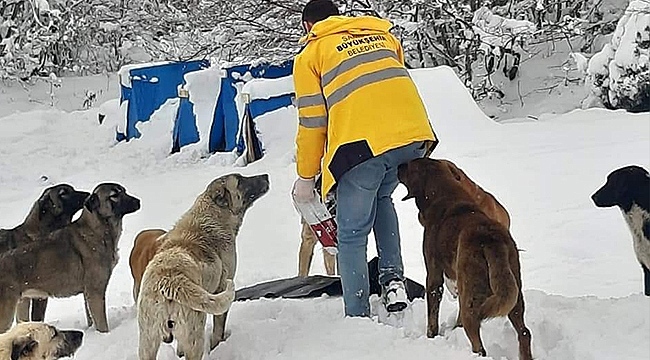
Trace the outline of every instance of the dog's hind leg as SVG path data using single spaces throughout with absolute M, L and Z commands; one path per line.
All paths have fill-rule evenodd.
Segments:
M 335 275 L 336 269 L 336 256 L 328 252 L 327 250 L 323 249 L 322 251 L 323 253 L 324 263 L 327 275 Z
M 136 303 L 137 313 L 138 335 L 139 335 L 138 344 L 138 350 L 139 360 L 156 360 L 157 353 L 164 335 L 161 331 L 161 323 L 163 316 L 161 314 L 163 307 L 157 305 L 156 299 L 143 297 Z
M 443 293 L 443 270 L 435 264 L 435 260 L 427 261 L 427 266 L 426 289 L 426 295 L 427 311 L 428 315 L 427 320 L 427 337 L 432 338 L 439 334 L 439 311 Z
M 47 308 L 48 300 L 47 298 L 34 298 L 31 302 L 31 321 L 41 322 L 44 321 L 46 309 Z
M 313 233 L 311 229 L 304 219 L 301 219 L 302 228 L 301 233 L 301 241 L 299 253 L 298 270 L 298 276 L 303 277 L 308 276 L 311 265 L 313 254 L 314 247 L 317 241 L 316 237 Z
M 225 328 L 228 311 L 224 313 L 220 315 L 213 316 L 213 326 L 212 333 L 210 339 L 210 350 L 213 350 L 221 341 L 225 340 Z
M 188 309 L 186 311 L 186 316 L 180 316 L 186 319 L 183 321 L 179 320 L 175 329 L 175 333 L 179 348 L 184 354 L 186 360 L 202 360 L 204 349 L 204 338 L 206 318 L 206 314 Z
M 508 315 L 509 319 L 516 331 L 518 336 L 519 350 L 519 360 L 532 360 L 531 347 L 531 334 L 529 329 L 525 326 L 524 319 L 524 313 L 525 307 L 522 294 L 520 292 L 516 303 L 514 307 Z
M 145 326 L 138 320 L 139 326 L 139 337 L 138 354 L 139 360 L 156 360 L 157 355 L 160 345 L 161 340 L 158 332 L 154 330 L 156 328 L 153 324 L 150 326 Z M 140 321 L 140 315 L 138 319 Z
M 30 303 L 31 299 L 29 298 L 21 298 L 16 306 L 16 322 L 29 322 L 30 320 L 30 314 L 29 316 L 30 308 Z
M 476 315 L 469 311 L 464 311 L 466 312 L 462 312 L 462 320 L 463 327 L 467 336 L 470 341 L 472 348 L 472 352 L 484 357 L 487 356 L 486 351 L 483 346 L 480 335 L 480 325 L 481 319 L 477 318 Z

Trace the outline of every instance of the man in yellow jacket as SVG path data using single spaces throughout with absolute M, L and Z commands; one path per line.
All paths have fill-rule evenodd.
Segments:
M 391 196 L 398 183 L 397 166 L 413 159 L 429 155 L 437 143 L 422 100 L 404 65 L 404 55 L 400 42 L 388 31 L 392 26 L 389 21 L 369 16 L 354 17 L 340 16 L 337 8 L 331 0 L 311 0 L 303 8 L 302 21 L 306 34 L 300 41 L 305 45 L 294 61 L 293 76 L 299 116 L 299 125 L 296 139 L 298 180 L 294 183 L 293 195 L 297 202 L 313 200 L 314 179 L 318 174 L 322 175 L 322 197 L 334 190 L 338 199 L 336 219 L 338 224 L 338 263 L 343 289 L 343 297 L 346 316 L 370 316 L 368 274 L 366 261 L 368 236 L 372 228 L 375 236 L 379 258 L 379 280 L 382 287 L 382 298 L 388 312 L 401 311 L 408 305 L 404 285 L 398 221 Z

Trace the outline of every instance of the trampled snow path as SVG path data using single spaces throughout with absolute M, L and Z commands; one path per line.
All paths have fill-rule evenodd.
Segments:
M 512 217 L 512 233 L 520 248 L 526 305 L 526 320 L 533 337 L 533 355 L 538 359 L 650 359 L 650 299 L 641 296 L 642 273 L 634 258 L 630 236 L 619 210 L 595 208 L 589 198 L 613 168 L 635 163 L 650 169 L 650 121 L 647 114 L 593 110 L 500 125 L 486 119 L 448 67 L 412 71 L 442 143 L 434 156 L 451 159 L 506 206 Z M 137 352 L 137 329 L 131 293 L 131 278 L 127 261 L 135 233 L 147 227 L 170 227 L 212 178 L 235 170 L 244 174 L 270 173 L 271 191 L 248 212 L 238 240 L 237 287 L 296 275 L 300 225 L 288 195 L 295 173 L 292 160 L 296 113 L 285 108 L 257 120 L 268 152 L 265 158 L 244 168 L 231 167 L 232 156 L 221 154 L 203 161 L 190 151 L 167 157 L 169 118 L 163 107 L 149 125 L 142 140 L 113 145 L 110 132 L 96 124 L 96 109 L 85 112 L 33 111 L 0 118 L 0 227 L 12 227 L 20 222 L 44 187 L 64 181 L 89 191 L 100 181 L 117 181 L 142 200 L 142 210 L 125 218 L 120 248 L 121 259 L 114 271 L 107 294 L 110 334 L 99 334 L 89 328 L 76 359 L 134 359 Z M 415 301 L 413 329 L 407 332 L 369 320 L 342 319 L 342 302 L 338 297 L 307 300 L 260 300 L 233 304 L 227 327 L 230 337 L 206 359 L 390 359 L 404 357 L 435 359 L 474 359 L 462 328 L 432 340 L 425 338 L 425 302 Z M 400 202 L 406 191 L 400 185 L 394 197 L 400 217 L 406 275 L 423 284 L 425 273 L 421 252 L 421 231 L 413 201 Z M 516 359 L 517 346 L 514 331 L 506 319 L 495 319 L 483 324 L 482 338 L 491 358 Z M 51 299 L 46 320 L 61 327 L 85 329 L 82 298 Z M 447 297 L 442 304 L 441 323 L 454 319 L 457 306 Z M 163 345 L 158 359 L 175 359 L 172 347 Z M 315 255 L 314 273 L 324 273 L 321 256 Z M 376 253 L 371 239 L 369 257 Z

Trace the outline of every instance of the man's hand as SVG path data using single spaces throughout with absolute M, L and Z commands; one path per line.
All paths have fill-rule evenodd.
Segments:
M 314 198 L 315 194 L 315 182 L 314 178 L 307 179 L 299 177 L 294 183 L 292 191 L 293 196 L 296 202 L 308 202 Z

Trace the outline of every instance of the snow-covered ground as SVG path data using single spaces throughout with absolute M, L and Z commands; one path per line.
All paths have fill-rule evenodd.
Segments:
M 448 67 L 412 71 L 441 142 L 433 157 L 450 158 L 505 205 L 512 217 L 512 233 L 520 248 L 527 323 L 532 332 L 533 356 L 538 359 L 650 359 L 650 300 L 642 295 L 642 273 L 633 253 L 630 234 L 618 209 L 597 209 L 589 198 L 613 169 L 633 163 L 650 169 L 650 120 L 648 114 L 628 114 L 622 111 L 578 110 L 562 115 L 541 116 L 537 122 L 523 119 L 500 124 L 490 121 L 474 102 Z M 50 300 L 46 321 L 63 328 L 85 329 L 86 336 L 76 358 L 81 360 L 136 359 L 137 333 L 128 258 L 135 233 L 150 227 L 169 228 L 213 178 L 231 172 L 270 174 L 271 190 L 248 213 L 237 241 L 238 253 L 237 287 L 296 275 L 300 222 L 288 195 L 295 176 L 293 156 L 296 115 L 292 109 L 277 110 L 258 119 L 268 156 L 244 168 L 233 168 L 227 155 L 200 160 L 184 152 L 166 157 L 167 145 L 148 138 L 114 145 L 111 131 L 97 124 L 97 108 L 87 111 L 33 110 L 0 117 L 0 226 L 7 228 L 19 224 L 44 187 L 64 181 L 89 191 L 100 181 L 118 181 L 143 201 L 141 211 L 126 216 L 120 246 L 120 259 L 106 293 L 110 333 L 102 334 L 86 328 L 82 297 Z M 444 335 L 432 340 L 425 337 L 425 301 L 417 300 L 413 305 L 413 323 L 402 329 L 380 324 L 375 320 L 343 318 L 341 298 L 323 298 L 307 300 L 263 300 L 234 303 L 227 323 L 228 338 L 206 359 L 393 359 L 405 356 L 416 359 L 474 359 L 463 329 L 449 330 L 443 324 Z M 425 272 L 421 251 L 421 230 L 413 201 L 401 202 L 406 190 L 400 185 L 394 196 L 400 219 L 406 276 L 424 284 Z M 517 359 L 516 334 L 506 319 L 494 319 L 483 324 L 482 337 L 489 356 L 495 359 Z M 447 296 L 442 304 L 441 323 L 455 319 L 456 304 Z M 163 344 L 158 359 L 175 359 L 173 348 Z M 325 273 L 321 258 L 316 254 L 312 272 Z M 371 239 L 369 259 L 376 253 Z

